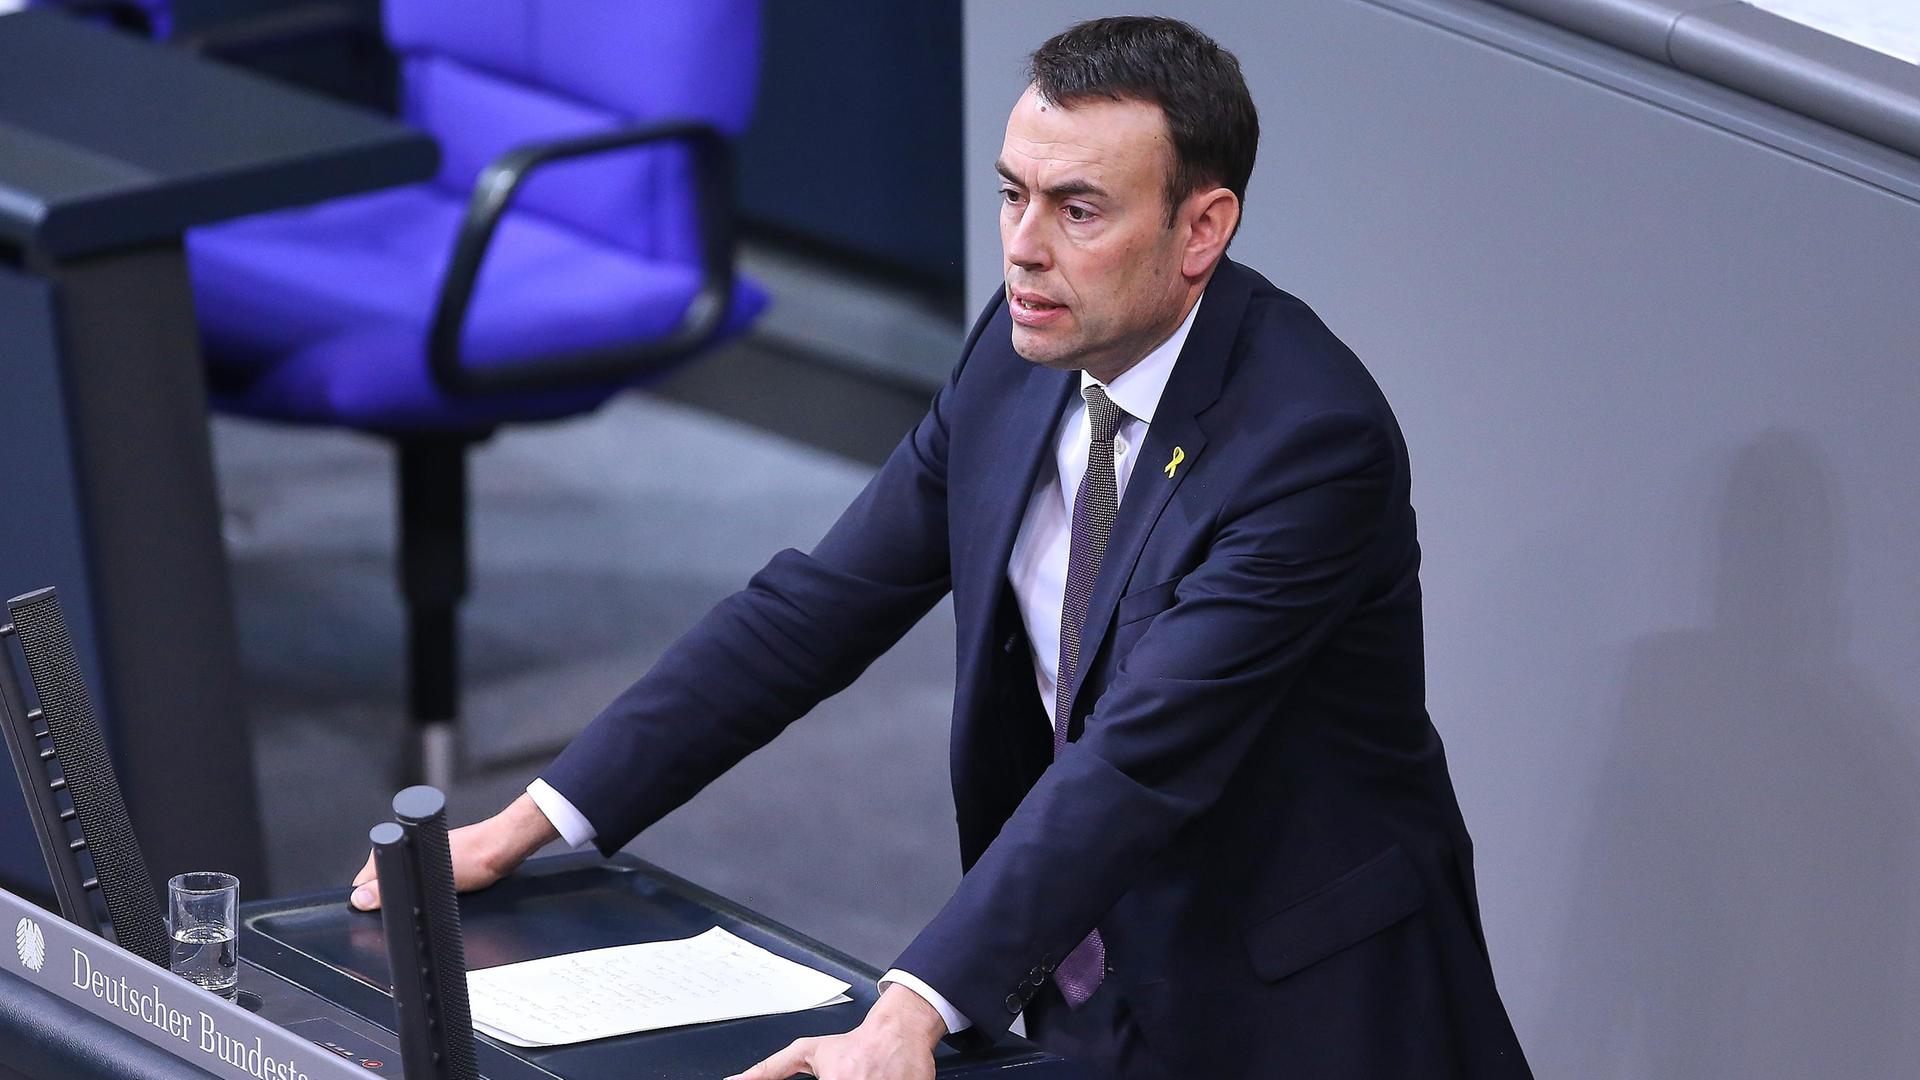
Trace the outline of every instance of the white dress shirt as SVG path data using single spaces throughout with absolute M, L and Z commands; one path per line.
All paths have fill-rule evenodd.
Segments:
M 1010 557 L 1008 571 L 1030 647 L 1038 690 L 1051 728 L 1056 707 L 1061 614 L 1067 578 L 1074 502 L 1087 468 L 1092 424 L 1083 399 L 1072 399 L 1059 424 L 1051 473 L 1043 469 L 1027 508 Z M 1108 397 L 1123 411 L 1113 447 L 1117 498 L 1123 499 L 1158 404 L 1201 303 L 1196 302 L 1184 321 L 1164 343 L 1104 387 Z M 1082 395 L 1098 382 L 1082 371 Z
M 1074 398 L 1061 415 L 1055 439 L 1054 469 L 1042 471 L 1025 513 L 1007 569 L 1030 646 L 1038 690 L 1051 731 L 1056 707 L 1061 610 L 1066 584 L 1074 500 L 1086 470 L 1091 436 L 1090 418 L 1083 398 Z M 1159 402 L 1201 304 L 1198 299 L 1181 324 L 1167 340 L 1103 388 L 1124 414 L 1116 434 L 1114 454 L 1117 496 L 1122 499 Z M 568 845 L 581 848 L 595 837 L 594 827 L 576 807 L 542 779 L 535 779 L 526 790 Z M 950 1033 L 970 1027 L 972 1022 L 935 990 L 910 973 L 893 968 L 880 979 L 881 988 L 896 982 L 920 995 L 939 1012 Z M 1082 371 L 1082 393 L 1098 382 Z M 1024 1015 L 1015 1021 L 1013 1032 L 1024 1035 Z

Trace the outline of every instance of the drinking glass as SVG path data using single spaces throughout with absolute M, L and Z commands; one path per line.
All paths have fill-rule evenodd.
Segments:
M 223 997 L 232 997 L 237 989 L 237 909 L 238 879 L 232 875 L 218 872 L 189 872 L 169 879 L 170 923 L 172 946 L 170 967 L 174 973 Z

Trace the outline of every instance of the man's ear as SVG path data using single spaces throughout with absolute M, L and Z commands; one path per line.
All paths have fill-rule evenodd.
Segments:
M 1189 278 L 1203 277 L 1222 256 L 1240 221 L 1240 201 L 1229 189 L 1216 188 L 1194 193 L 1187 198 L 1184 211 L 1189 223 L 1189 234 L 1183 254 L 1182 273 Z

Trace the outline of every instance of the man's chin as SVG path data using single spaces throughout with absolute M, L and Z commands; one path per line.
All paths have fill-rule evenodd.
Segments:
M 1036 365 L 1063 370 L 1074 369 L 1078 366 L 1072 362 L 1077 352 L 1055 332 L 1037 330 L 1015 324 L 1012 329 L 1011 342 L 1015 352 L 1024 359 Z

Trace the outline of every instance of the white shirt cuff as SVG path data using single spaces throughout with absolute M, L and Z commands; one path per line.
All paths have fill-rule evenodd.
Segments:
M 972 1023 L 942 996 L 921 980 L 909 973 L 898 969 L 891 969 L 878 982 L 883 990 L 889 983 L 896 983 L 905 987 L 924 999 L 938 1012 L 946 1025 L 949 1035 L 970 1028 Z
M 596 837 L 596 830 L 592 824 L 570 801 L 542 779 L 535 778 L 527 789 L 527 793 L 569 846 L 578 849 L 590 843 Z

